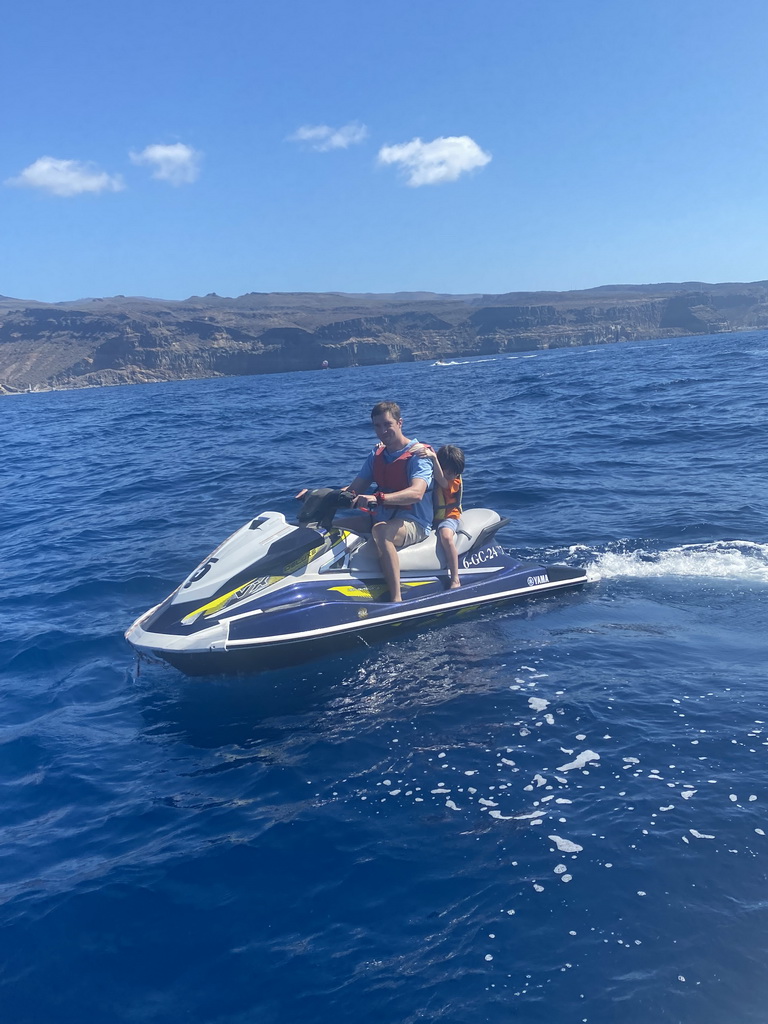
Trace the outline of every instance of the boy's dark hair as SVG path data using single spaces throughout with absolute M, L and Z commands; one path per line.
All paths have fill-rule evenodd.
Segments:
M 374 406 L 371 412 L 371 420 L 376 416 L 383 415 L 390 413 L 394 420 L 398 421 L 402 418 L 399 405 L 393 401 L 381 401 Z
M 458 476 L 463 473 L 465 465 L 465 457 L 462 449 L 453 445 L 444 445 L 437 452 L 437 458 L 442 470 L 451 472 Z

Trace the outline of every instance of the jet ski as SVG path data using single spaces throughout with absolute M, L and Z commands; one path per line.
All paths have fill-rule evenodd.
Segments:
M 436 535 L 399 551 L 403 602 L 390 603 L 373 540 L 333 524 L 336 511 L 350 506 L 353 496 L 346 490 L 323 488 L 302 493 L 303 505 L 294 525 L 281 512 L 267 511 L 245 524 L 204 559 L 169 597 L 137 618 L 124 635 L 138 653 L 160 658 L 189 675 L 252 671 L 289 665 L 358 644 L 367 644 L 462 613 L 503 602 L 577 587 L 596 579 L 581 568 L 519 559 L 496 541 L 496 534 L 509 520 L 486 508 L 464 510 L 456 537 L 461 587 L 449 590 L 449 573 Z

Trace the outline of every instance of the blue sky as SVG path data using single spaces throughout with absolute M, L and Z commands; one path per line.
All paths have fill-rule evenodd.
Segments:
M 768 5 L 762 0 L 282 0 L 183 1 L 29 0 L 6 9 L 3 15 L 0 294 L 51 301 L 118 294 L 181 298 L 213 291 L 226 296 L 252 291 L 430 291 L 458 293 L 581 288 L 610 283 L 768 279 Z

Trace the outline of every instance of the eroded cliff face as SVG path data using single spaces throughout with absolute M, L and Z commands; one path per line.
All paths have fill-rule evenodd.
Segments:
M 514 301 L 530 296 L 374 296 L 320 295 L 284 296 L 251 294 L 230 301 L 213 295 L 180 303 L 118 298 L 65 304 L 25 306 L 6 299 L 0 312 L 0 393 L 316 369 L 326 363 L 333 368 L 571 346 L 768 327 L 768 282 L 748 285 L 715 285 L 700 289 L 671 285 L 592 290 L 580 293 L 547 293 L 545 303 Z

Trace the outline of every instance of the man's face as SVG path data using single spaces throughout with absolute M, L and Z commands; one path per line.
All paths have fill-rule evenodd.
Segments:
M 375 416 L 372 421 L 375 432 L 380 441 L 387 447 L 398 447 L 402 437 L 402 419 L 396 420 L 389 411 L 385 413 Z

